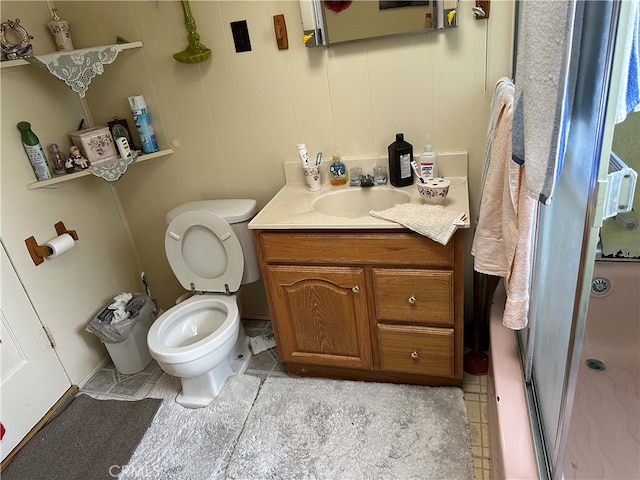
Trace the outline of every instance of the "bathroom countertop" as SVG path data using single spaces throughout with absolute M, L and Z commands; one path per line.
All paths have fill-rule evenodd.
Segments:
M 368 187 L 351 187 L 347 184 L 343 186 L 332 186 L 328 180 L 325 166 L 323 164 L 321 189 L 312 193 L 306 189 L 299 162 L 285 162 L 286 184 L 253 219 L 249 224 L 249 229 L 405 229 L 401 225 L 369 215 L 346 217 L 323 214 L 312 209 L 312 202 L 322 195 L 342 189 L 396 189 L 391 185 Z M 446 209 L 467 214 L 465 224 L 459 228 L 470 228 L 468 186 L 466 172 L 466 152 L 451 155 L 461 157 L 457 163 L 453 156 L 447 169 L 440 167 L 440 173 L 451 181 L 449 193 L 440 206 Z M 362 164 L 365 173 L 369 173 L 375 164 L 386 165 L 386 159 L 368 159 L 370 160 L 345 161 L 347 168 Z M 409 193 L 412 203 L 424 204 L 415 184 L 397 189 Z M 447 158 L 445 154 L 440 154 L 439 162 Z M 460 169 L 452 167 L 455 163 L 459 164 Z M 455 174 L 450 176 L 446 173 Z

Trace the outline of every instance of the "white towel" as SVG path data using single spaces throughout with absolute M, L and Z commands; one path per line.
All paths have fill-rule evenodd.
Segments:
M 568 120 L 574 92 L 575 79 L 569 82 L 568 69 L 574 28 L 575 0 L 542 0 L 521 2 L 515 78 L 515 93 L 516 105 L 513 117 L 513 160 L 527 168 L 527 190 L 529 195 L 545 204 L 549 203 L 553 194 L 556 181 L 561 171 L 568 128 Z
M 624 121 L 628 113 L 640 111 L 640 0 L 631 0 L 628 21 L 627 25 L 621 24 L 621 28 L 626 28 L 625 47 L 623 52 L 622 71 L 615 120 L 616 124 Z
M 443 245 L 447 244 L 457 229 L 459 223 L 464 224 L 463 218 L 465 217 L 464 212 L 460 213 L 447 210 L 441 206 L 403 203 L 382 211 L 370 211 L 369 214 L 375 217 L 398 223 Z
M 504 277 L 507 296 L 503 318 L 503 325 L 513 329 L 520 329 L 527 325 L 529 300 L 531 234 L 533 224 L 536 200 L 527 195 L 525 185 L 527 168 L 520 166 L 511 160 L 511 129 L 514 105 L 514 85 L 505 84 L 501 90 L 496 89 L 494 94 L 500 96 L 496 101 L 500 106 L 495 125 L 490 127 L 491 137 L 491 153 L 481 200 L 477 225 L 472 246 L 471 253 L 474 257 L 474 270 L 480 273 Z

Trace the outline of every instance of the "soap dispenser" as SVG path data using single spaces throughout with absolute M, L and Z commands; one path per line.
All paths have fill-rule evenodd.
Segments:
M 437 178 L 437 154 L 433 151 L 433 147 L 431 143 L 430 134 L 427 137 L 427 143 L 424 147 L 424 151 L 420 154 L 419 161 L 420 174 L 422 178 Z
M 333 153 L 332 160 L 328 168 L 331 185 L 336 186 L 343 185 L 347 183 L 346 169 L 345 165 L 342 161 L 338 153 Z

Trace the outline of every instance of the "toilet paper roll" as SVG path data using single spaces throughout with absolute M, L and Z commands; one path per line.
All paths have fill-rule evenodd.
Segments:
M 51 259 L 56 257 L 68 251 L 74 247 L 74 241 L 70 234 L 66 233 L 54 238 L 45 244 L 51 253 L 48 257 L 45 257 L 45 259 Z

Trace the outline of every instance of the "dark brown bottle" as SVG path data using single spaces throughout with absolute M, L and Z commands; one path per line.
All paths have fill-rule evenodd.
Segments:
M 411 144 L 405 141 L 403 133 L 396 133 L 396 141 L 388 146 L 389 174 L 390 183 L 396 187 L 401 187 L 408 186 L 413 184 L 413 178 L 411 164 L 413 160 L 413 148 Z

